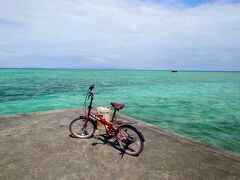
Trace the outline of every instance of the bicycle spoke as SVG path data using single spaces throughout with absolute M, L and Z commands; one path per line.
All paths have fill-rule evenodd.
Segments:
M 83 119 L 78 119 L 74 121 L 73 121 L 70 126 L 70 130 L 72 133 L 74 135 L 79 138 L 87 138 L 92 136 L 95 131 L 95 128 L 91 121 L 89 121 L 86 126 L 84 122 L 87 122 Z M 82 127 L 84 126 L 85 125 L 85 126 L 86 127 Z

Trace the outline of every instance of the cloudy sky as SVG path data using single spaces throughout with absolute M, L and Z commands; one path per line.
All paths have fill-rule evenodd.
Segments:
M 112 68 L 157 69 L 202 70 L 240 70 L 240 1 L 230 1 L 222 0 L 218 1 L 196 0 L 82 0 L 41 0 L 37 1 L 29 0 L 0 0 L 0 67 L 36 67 L 59 68 Z

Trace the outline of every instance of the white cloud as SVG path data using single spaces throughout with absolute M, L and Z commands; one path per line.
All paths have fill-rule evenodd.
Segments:
M 68 56 L 77 56 L 82 57 L 74 60 L 85 67 L 89 64 L 94 67 L 93 61 L 98 61 L 99 66 L 108 62 L 109 67 L 114 67 L 162 69 L 180 68 L 187 69 L 223 69 L 228 62 L 233 63 L 228 66 L 229 69 L 240 69 L 239 55 L 240 39 L 240 5 L 231 3 L 216 3 L 205 4 L 194 7 L 188 7 L 178 3 L 180 1 L 172 1 L 170 5 L 164 2 L 160 3 L 149 1 L 142 2 L 126 0 L 120 1 L 114 0 L 94 1 L 65 1 L 61 0 L 55 1 L 34 1 L 22 0 L 17 2 L 5 1 L 0 2 L 1 6 L 0 17 L 0 42 L 8 42 L 8 44 L 0 44 L 0 49 L 4 52 L 10 52 L 18 54 L 24 54 L 28 57 L 32 56 L 60 58 L 55 67 L 65 66 L 69 63 L 63 62 L 69 60 Z M 7 65 L 6 61 L 7 57 L 0 54 L 0 64 Z M 1 26 L 1 19 L 8 22 L 12 22 L 14 26 L 2 23 Z M 38 63 L 33 60 L 28 62 L 30 67 Z M 205 66 L 210 63 L 210 67 Z M 171 5 L 175 2 L 175 6 Z

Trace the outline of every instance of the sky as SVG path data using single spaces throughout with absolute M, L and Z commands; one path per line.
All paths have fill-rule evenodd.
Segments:
M 84 0 L 42 0 L 38 1 L 26 0 L 10 1 L 0 0 L 0 68 L 40 68 L 107 69 L 140 69 L 163 70 L 175 69 L 182 70 L 213 70 L 240 71 L 240 1 L 222 0 L 209 1 L 205 0 L 95 0 L 88 1 Z

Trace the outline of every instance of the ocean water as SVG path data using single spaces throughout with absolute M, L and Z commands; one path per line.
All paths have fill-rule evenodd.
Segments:
M 95 94 L 94 105 L 110 105 L 109 102 L 113 101 L 125 103 L 126 107 L 120 113 L 132 116 L 170 131 L 175 132 L 230 151 L 240 152 L 240 72 L 184 72 L 172 73 L 168 71 L 135 71 L 113 70 L 59 70 L 37 69 L 0 69 L 0 115 L 5 115 L 26 113 L 58 109 L 82 107 L 87 88 L 90 83 L 95 83 Z

